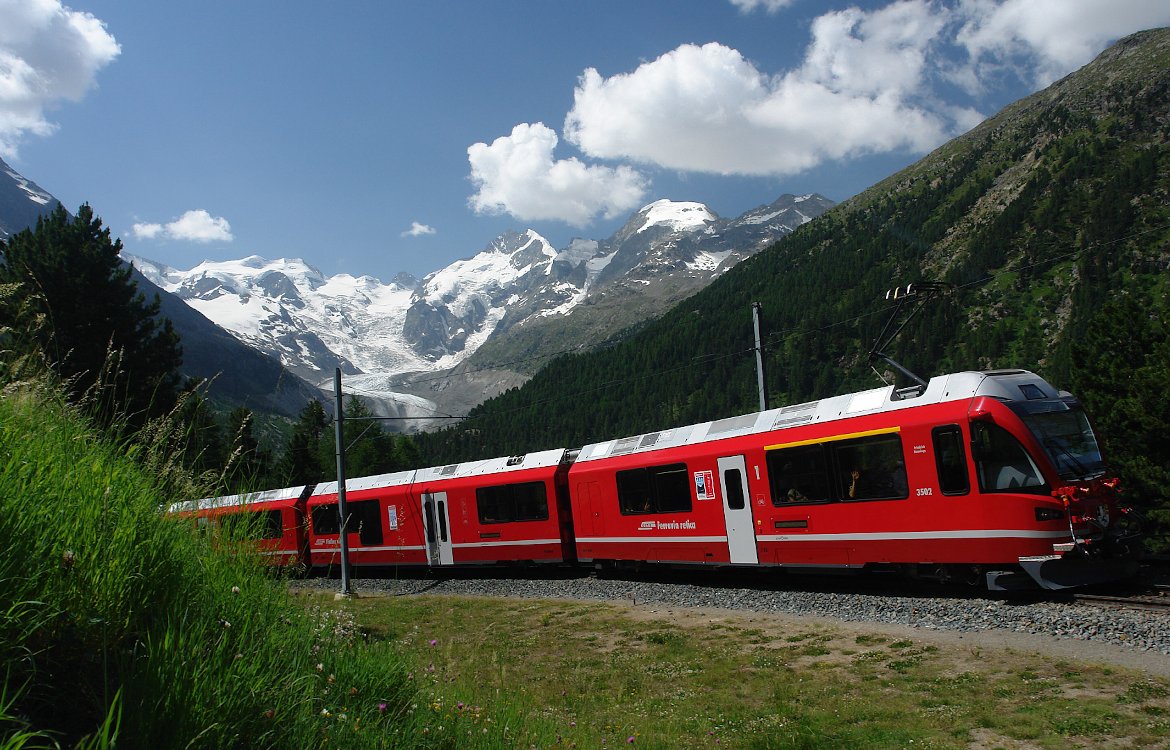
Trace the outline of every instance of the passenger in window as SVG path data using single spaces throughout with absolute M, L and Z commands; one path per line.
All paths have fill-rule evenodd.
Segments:
M 852 499 L 871 497 L 873 494 L 873 484 L 861 467 L 855 466 L 850 473 L 850 482 L 847 491 L 847 496 Z
M 808 498 L 797 489 L 794 487 L 788 490 L 786 497 L 787 502 L 797 503 L 802 502 L 807 502 Z

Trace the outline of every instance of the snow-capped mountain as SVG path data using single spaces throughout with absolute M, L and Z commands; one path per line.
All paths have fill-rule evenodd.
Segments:
M 733 220 L 722 219 L 701 203 L 660 200 L 641 208 L 613 237 L 603 240 L 576 239 L 560 251 L 533 230 L 501 235 L 475 255 L 431 273 L 421 281 L 402 274 L 387 285 L 368 276 L 327 276 L 300 260 L 267 260 L 254 256 L 230 262 L 207 262 L 184 272 L 139 258 L 131 258 L 139 272 L 245 342 L 275 357 L 292 372 L 327 389 L 337 366 L 346 374 L 346 387 L 371 398 L 380 413 L 416 416 L 460 411 L 524 379 L 501 376 L 468 388 L 450 388 L 432 376 L 459 366 L 491 340 L 506 340 L 514 329 L 522 337 L 576 314 L 583 303 L 601 294 L 621 298 L 624 289 L 661 302 L 697 290 L 734 264 L 832 206 L 823 196 L 787 196 Z M 671 295 L 654 293 L 668 279 Z M 563 349 L 569 343 L 561 339 L 544 345 Z M 605 337 L 573 342 L 587 347 Z
M 181 338 L 183 350 L 182 376 L 206 382 L 207 394 L 217 400 L 265 412 L 296 416 L 308 401 L 319 396 L 317 389 L 288 373 L 277 361 L 260 351 L 243 343 L 189 306 L 156 286 L 139 273 L 134 278 L 140 292 L 148 299 L 158 295 L 160 299 L 160 314 L 170 320 Z M 54 211 L 60 204 L 56 198 L 0 160 L 0 241 L 37 224 L 37 219 Z
M 314 392 L 302 379 L 322 389 L 327 400 L 335 367 L 343 368 L 346 390 L 365 395 L 380 414 L 429 418 L 437 413 L 456 413 L 521 382 L 553 353 L 572 347 L 588 348 L 639 322 L 652 319 L 729 268 L 834 205 L 822 196 L 786 196 L 734 219 L 723 219 L 701 203 L 658 200 L 642 208 L 613 236 L 603 240 L 578 238 L 559 250 L 534 231 L 502 234 L 479 252 L 418 280 L 402 273 L 388 284 L 367 276 L 326 276 L 301 260 L 267 260 L 254 256 L 231 262 L 207 262 L 185 271 L 126 255 L 142 276 L 139 284 L 148 295 L 160 291 L 165 312 L 183 338 L 185 375 L 207 379 L 214 396 L 258 408 L 294 415 Z M 0 161 L 0 240 L 29 226 L 59 203 L 50 194 Z
M 6 240 L 12 235 L 36 224 L 37 218 L 52 211 L 58 204 L 58 200 L 35 183 L 25 178 L 0 159 L 0 241 Z

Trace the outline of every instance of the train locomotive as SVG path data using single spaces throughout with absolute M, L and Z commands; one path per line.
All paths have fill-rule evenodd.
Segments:
M 943 374 L 912 388 L 883 387 L 770 410 L 587 445 L 347 480 L 347 540 L 351 565 L 444 567 L 530 563 L 603 567 L 652 564 L 840 571 L 889 570 L 910 575 L 963 580 L 997 590 L 1026 586 L 1059 589 L 1125 579 L 1138 569 L 1128 548 L 1136 533 L 1132 519 L 1108 473 L 1089 422 L 1078 400 L 1024 369 Z M 341 529 L 336 482 L 174 504 L 169 511 L 208 523 L 240 513 L 264 513 L 258 550 L 273 564 L 324 570 L 340 564 Z

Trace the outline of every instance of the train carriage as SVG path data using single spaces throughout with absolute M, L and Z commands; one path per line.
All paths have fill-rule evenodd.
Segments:
M 563 448 L 543 452 L 346 480 L 346 504 L 350 519 L 347 537 L 351 565 L 359 566 L 486 564 L 529 561 L 555 564 L 574 560 L 565 481 L 568 454 Z M 340 564 L 340 531 L 336 481 L 318 485 L 308 502 L 311 519 L 311 544 L 313 565 L 321 568 Z
M 1022 569 L 1044 587 L 1054 588 L 1125 576 L 1130 561 L 1105 559 L 1096 552 L 1108 543 L 1119 509 L 1088 422 L 1076 401 L 1028 371 L 1011 370 L 939 376 L 920 389 L 881 388 L 773 410 L 586 446 L 569 473 L 580 560 L 851 568 L 895 566 L 908 571 L 984 577 L 994 589 Z
M 566 473 L 572 457 L 564 448 L 418 470 L 413 489 L 416 505 L 420 508 L 430 564 L 439 566 L 520 562 L 561 563 L 575 561 L 568 497 L 566 491 Z
M 428 563 L 421 518 L 411 488 L 416 472 L 412 470 L 379 475 L 346 479 L 346 504 L 350 519 L 347 530 L 347 538 L 350 564 L 363 566 L 424 565 Z M 311 559 L 313 567 L 333 567 L 341 564 L 340 517 L 338 511 L 338 483 L 334 481 L 317 485 L 308 500 Z
M 304 508 L 305 500 L 313 486 L 301 486 L 173 503 L 167 512 L 181 518 L 191 518 L 201 527 L 212 529 L 226 527 L 232 524 L 247 524 L 247 535 L 252 538 L 263 561 L 268 565 L 304 568 L 309 557 L 308 532 Z

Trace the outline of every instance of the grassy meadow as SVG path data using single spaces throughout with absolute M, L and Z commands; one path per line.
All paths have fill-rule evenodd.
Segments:
M 385 641 L 366 642 L 332 607 L 306 608 L 290 600 L 285 584 L 260 568 L 256 556 L 224 536 L 213 541 L 187 523 L 164 517 L 160 510 L 177 493 L 197 490 L 160 470 L 167 457 L 148 457 L 150 447 L 118 445 L 100 437 L 47 387 L 28 383 L 9 387 L 0 397 L 0 655 L 0 750 L 38 747 L 123 748 L 434 747 L 413 713 L 414 691 L 400 647 Z
M 431 595 L 389 597 L 373 595 L 343 605 L 370 639 L 402 647 L 419 694 L 416 710 L 431 714 L 445 733 L 467 737 L 509 721 L 507 732 L 517 748 L 737 748 L 811 750 L 817 748 L 1031 748 L 1166 747 L 1170 730 L 1170 682 L 1122 670 L 1011 652 L 995 653 L 940 646 L 812 624 L 779 628 L 760 619 L 708 611 L 655 613 L 608 603 L 467 598 Z M 298 594 L 308 607 L 329 600 L 316 590 Z

